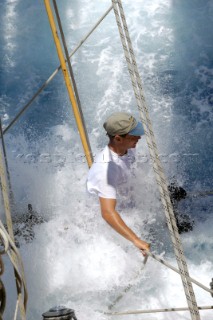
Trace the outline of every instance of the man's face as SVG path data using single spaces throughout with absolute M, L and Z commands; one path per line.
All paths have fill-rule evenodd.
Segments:
M 121 137 L 122 140 L 121 141 L 123 147 L 127 149 L 134 148 L 135 148 L 138 141 L 139 140 L 142 138 L 140 136 L 136 136 L 130 135 L 127 134 L 125 137 Z

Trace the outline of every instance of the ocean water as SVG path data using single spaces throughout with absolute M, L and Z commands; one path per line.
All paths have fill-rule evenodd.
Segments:
M 53 306 L 61 304 L 74 309 L 78 319 L 115 319 L 103 313 L 107 311 L 121 311 L 137 309 L 149 309 L 187 306 L 179 276 L 150 258 L 142 271 L 143 257 L 131 244 L 112 231 L 101 218 L 97 199 L 87 195 L 85 183 L 88 170 L 80 140 L 61 72 L 54 79 L 10 130 L 4 135 L 16 208 L 13 215 L 20 216 L 27 211 L 27 204 L 31 203 L 35 211 L 47 221 L 34 227 L 35 237 L 29 244 L 20 238 L 20 250 L 24 263 L 29 295 L 27 320 L 41 319 L 41 314 Z M 211 195 L 200 195 L 212 191 L 213 155 L 212 143 L 213 139 L 212 121 L 213 91 L 213 2 L 209 0 L 142 0 L 124 0 L 123 4 L 127 20 L 162 161 L 168 181 L 175 181 L 186 189 L 189 195 L 179 203 L 179 210 L 190 215 L 195 221 L 194 230 L 181 236 L 191 276 L 207 286 L 213 276 L 213 262 L 212 217 L 213 199 Z M 59 64 L 43 1 L 0 0 L 0 58 L 0 114 L 5 128 Z M 71 59 L 78 88 L 91 145 L 94 156 L 106 145 L 107 141 L 102 125 L 105 118 L 114 111 L 128 111 L 139 117 L 113 13 L 112 11 L 93 34 Z M 122 209 L 122 217 L 135 232 L 152 244 L 152 250 L 176 266 L 175 259 L 160 200 L 145 139 L 142 138 L 137 148 L 137 158 L 134 197 L 135 207 Z M 57 1 L 69 51 L 74 48 L 111 4 L 108 0 L 98 2 L 85 0 Z M 11 319 L 15 308 L 15 288 L 12 270 L 8 260 L 4 257 L 6 268 L 3 278 L 8 296 L 5 319 Z M 169 314 L 127 315 L 123 319 L 191 319 L 188 312 Z M 212 305 L 212 296 L 194 285 L 197 301 L 199 306 Z M 212 311 L 200 311 L 201 319 L 212 320 Z M 130 284 L 131 288 L 124 294 L 125 288 Z

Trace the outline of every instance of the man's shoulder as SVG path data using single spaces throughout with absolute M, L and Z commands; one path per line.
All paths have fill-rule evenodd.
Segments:
M 111 160 L 110 154 L 110 150 L 108 146 L 104 146 L 106 147 L 100 151 L 94 158 L 94 164 L 102 164 L 109 163 Z
M 89 171 L 89 177 L 95 173 L 96 175 L 99 171 L 99 173 L 103 172 L 108 169 L 107 168 L 109 161 L 108 151 L 107 148 L 108 148 L 106 145 L 106 147 L 94 156 L 94 161 Z

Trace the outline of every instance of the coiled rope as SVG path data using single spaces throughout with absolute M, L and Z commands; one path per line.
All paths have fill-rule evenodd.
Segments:
M 4 246 L 3 250 L 1 250 L 0 254 L 7 253 L 13 265 L 14 269 L 14 273 L 16 282 L 17 296 L 17 300 L 16 309 L 15 313 L 14 320 L 17 319 L 18 309 L 20 309 L 21 319 L 26 320 L 26 316 L 27 298 L 28 298 L 25 278 L 24 273 L 24 269 L 21 257 L 17 248 L 14 242 L 14 236 L 13 231 L 11 214 L 9 197 L 5 166 L 4 159 L 1 146 L 0 147 L 0 175 L 2 192 L 3 200 L 5 211 L 8 233 L 0 219 L 0 236 Z M 2 290 L 3 299 L 4 301 L 4 296 L 7 297 L 4 293 L 4 287 Z M 1 272 L 4 268 L 2 263 L 0 264 Z M 3 310 L 4 303 L 2 303 L 2 308 Z M 1 137 L 3 141 L 3 134 Z M 23 294 L 21 293 L 23 289 Z
M 16 309 L 20 308 L 21 318 L 21 319 L 25 320 L 26 318 L 27 298 L 28 300 L 27 288 L 25 279 L 24 274 L 24 269 L 20 254 L 14 242 L 5 228 L 1 221 L 0 222 L 0 237 L 2 241 L 4 248 L 0 253 L 0 257 L 1 257 L 2 254 L 6 254 L 9 256 L 10 260 L 13 265 L 16 280 L 17 292 L 17 305 Z M 2 258 L 0 258 L 0 265 L 1 274 L 0 275 L 3 273 L 4 269 Z M 15 313 L 14 320 L 17 318 L 17 310 Z M 23 290 L 24 297 L 22 297 L 22 292 Z M 2 306 L 2 304 L 0 309 L 1 311 Z
M 200 320 L 199 312 L 192 285 L 190 279 L 186 261 L 185 259 L 182 245 L 178 231 L 172 205 L 170 199 L 168 188 L 167 189 L 168 184 L 160 161 L 151 121 L 143 92 L 142 83 L 135 58 L 124 13 L 121 0 L 112 0 L 113 7 L 119 32 L 125 56 L 128 67 L 135 96 L 142 123 L 143 123 L 147 142 L 151 158 L 153 163 L 153 167 L 160 193 L 161 199 L 165 212 L 167 223 L 172 241 L 176 258 L 180 272 L 186 298 L 192 320 Z
M 4 285 L 1 279 L 0 280 L 0 318 L 1 320 L 5 309 L 6 303 L 6 293 Z M 2 276 L 4 271 L 4 266 L 3 261 L 0 253 L 0 276 Z
M 0 237 L 2 241 L 3 247 L 3 248 L 0 252 L 0 275 L 2 275 L 4 271 L 4 267 L 3 262 L 1 256 L 3 254 L 7 254 L 9 257 L 12 264 L 13 264 L 16 281 L 17 289 L 17 303 L 16 310 L 18 306 L 20 309 L 21 315 L 21 319 L 25 320 L 26 318 L 27 297 L 28 299 L 26 283 L 24 276 L 24 269 L 20 254 L 14 242 L 11 238 L 1 221 L 0 222 Z M 6 300 L 6 294 L 3 286 L 3 303 L 1 302 L 0 310 L 0 314 L 2 309 L 4 309 L 3 306 L 5 306 Z M 15 313 L 14 320 L 17 318 L 17 310 Z M 24 300 L 22 297 L 22 289 L 24 294 Z M 1 296 L 2 296 L 1 289 L 0 290 L 0 298 Z M 1 298 L 0 299 L 2 302 Z

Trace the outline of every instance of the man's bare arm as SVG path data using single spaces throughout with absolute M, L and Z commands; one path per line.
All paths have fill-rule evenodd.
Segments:
M 116 200 L 114 199 L 110 199 L 99 197 L 101 208 L 101 210 L 102 216 L 111 227 L 124 237 L 130 241 L 137 247 L 141 250 L 149 250 L 150 245 L 146 242 L 137 237 L 137 236 L 125 223 L 122 219 L 119 214 L 116 210 Z

